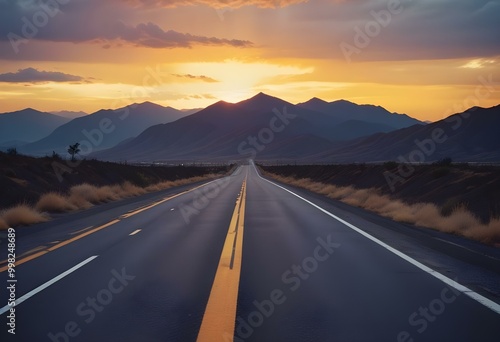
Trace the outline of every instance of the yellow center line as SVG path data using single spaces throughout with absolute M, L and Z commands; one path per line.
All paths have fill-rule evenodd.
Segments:
M 117 219 L 95 228 L 72 238 L 64 241 L 53 246 L 49 248 L 48 247 L 48 251 L 52 251 L 67 245 L 84 237 L 92 234 L 98 231 L 120 222 L 121 221 Z
M 120 218 L 125 219 L 150 209 L 163 203 L 177 197 L 182 195 L 188 192 L 189 191 L 186 191 L 182 192 L 173 196 L 169 197 L 147 206 L 142 208 L 128 213 L 120 216 Z
M 15 265 L 16 266 L 17 266 L 24 263 L 36 258 L 49 252 L 45 250 L 40 252 L 39 252 L 22 259 L 18 260 L 16 260 Z M 8 265 L 6 265 L 0 268 L 0 273 L 5 271 L 8 269 Z
M 241 269 L 243 241 L 245 208 L 246 194 L 246 178 L 243 183 L 240 195 L 236 203 L 218 266 L 206 309 L 204 315 L 198 336 L 197 342 L 229 341 L 233 341 L 234 335 L 238 293 Z
M 206 183 L 191 189 L 187 190 L 184 191 L 175 195 L 165 198 L 164 199 L 150 205 L 145 206 L 140 208 L 140 209 L 130 212 L 127 213 L 119 217 L 122 219 L 128 218 L 135 215 L 159 205 L 170 200 L 185 194 L 196 190 L 207 185 L 209 183 Z

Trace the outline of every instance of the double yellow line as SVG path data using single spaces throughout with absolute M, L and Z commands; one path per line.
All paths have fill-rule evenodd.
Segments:
M 245 207 L 246 195 L 246 185 L 247 179 L 245 178 L 239 195 L 236 204 L 225 241 L 208 302 L 196 342 L 233 341 L 234 336 L 237 301 L 241 269 L 244 226 Z

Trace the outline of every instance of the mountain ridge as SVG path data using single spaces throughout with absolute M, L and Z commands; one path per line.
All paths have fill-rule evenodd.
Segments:
M 39 140 L 23 146 L 19 149 L 23 153 L 34 155 L 46 155 L 54 152 L 65 154 L 68 146 L 73 143 L 80 142 L 82 146 L 82 150 L 86 148 L 90 152 L 111 147 L 118 144 L 124 140 L 134 137 L 139 134 L 145 129 L 156 124 L 174 121 L 185 116 L 183 112 L 169 107 L 165 107 L 149 102 L 136 103 L 117 109 L 101 109 L 91 114 L 74 119 L 58 127 L 49 135 Z
M 44 112 L 31 108 L 25 108 L 25 109 L 17 111 L 0 114 L 0 145 L 8 146 L 9 142 L 16 142 L 15 147 L 38 140 L 49 134 L 59 126 L 70 121 L 70 119 Z
M 318 145 L 325 149 L 331 149 L 335 147 L 340 134 L 335 134 L 336 128 L 343 134 L 342 138 L 351 138 L 375 132 L 392 130 L 390 126 L 372 123 L 362 123 L 357 126 L 350 122 L 353 132 L 337 127 L 342 121 L 335 119 L 329 114 L 315 111 L 295 105 L 279 98 L 262 93 L 258 93 L 251 98 L 235 103 L 219 101 L 194 114 L 174 122 L 148 128 L 134 139 L 116 148 L 97 152 L 93 157 L 114 160 L 160 160 L 210 158 L 222 158 L 231 159 L 244 158 L 257 154 L 271 158 L 286 154 L 301 158 L 301 153 L 288 153 L 292 151 L 299 151 L 303 154 L 316 153 Z M 273 140 L 265 144 L 265 148 L 251 145 L 252 141 L 246 141 L 254 135 L 262 141 Z M 294 117 L 284 126 L 279 126 L 282 117 Z M 274 123 L 277 132 L 271 131 Z M 265 139 L 264 134 L 273 136 Z M 284 147 L 288 144 L 289 151 Z M 359 130 L 365 130 L 364 134 Z

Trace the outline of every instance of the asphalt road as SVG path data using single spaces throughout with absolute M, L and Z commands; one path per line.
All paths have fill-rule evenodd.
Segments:
M 232 175 L 190 191 L 194 185 L 100 206 L 84 212 L 62 215 L 51 222 L 16 230 L 16 277 L 10 278 L 6 267 L 1 268 L 0 317 L 0 341 L 121 341 L 260 341 L 500 341 L 500 254 L 498 250 L 461 239 L 400 224 L 361 210 L 300 190 L 270 182 L 259 176 L 253 165 L 242 166 Z M 11 284 L 15 284 L 15 335 L 9 333 L 10 309 L 7 305 Z M 3 235 L 0 242 L 2 260 L 7 258 L 7 239 Z

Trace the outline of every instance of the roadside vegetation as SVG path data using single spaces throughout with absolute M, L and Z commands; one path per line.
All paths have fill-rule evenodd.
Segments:
M 128 182 L 116 185 L 104 186 L 99 187 L 86 183 L 71 187 L 68 193 L 63 193 L 51 192 L 42 195 L 34 205 L 22 204 L 0 211 L 0 229 L 5 229 L 22 225 L 29 225 L 50 220 L 50 213 L 62 213 L 88 209 L 95 205 L 137 196 L 152 192 L 164 190 L 174 187 L 216 178 L 222 176 L 219 174 L 206 174 L 208 175 L 170 181 L 164 181 L 145 187 L 140 187 Z
M 82 161 L 75 168 L 68 167 L 59 156 L 36 158 L 15 154 L 0 153 L 0 185 L 2 192 L 0 199 L 0 229 L 33 224 L 50 220 L 50 214 L 69 212 L 87 209 L 95 205 L 128 198 L 187 184 L 216 178 L 228 173 L 232 169 L 232 165 L 188 166 L 183 165 L 173 166 L 159 166 L 153 165 L 141 166 L 104 162 L 94 160 Z M 64 166 L 62 175 L 59 168 L 54 169 L 55 164 Z
M 492 215 L 486 220 L 470 210 L 466 204 L 455 201 L 451 205 L 449 201 L 444 201 L 442 206 L 435 202 L 424 202 L 416 201 L 412 198 L 406 199 L 399 193 L 384 192 L 383 188 L 362 188 L 353 181 L 354 185 L 338 185 L 310 178 L 300 178 L 292 171 L 295 166 L 263 167 L 264 173 L 268 176 L 278 181 L 305 189 L 341 201 L 350 205 L 366 209 L 397 221 L 412 224 L 462 236 L 490 244 L 500 246 L 500 217 Z M 457 191 L 465 192 L 472 189 L 455 184 Z M 317 174 L 327 178 L 325 166 L 322 166 L 324 172 Z M 407 186 L 413 187 L 417 184 L 407 184 Z M 473 175 L 469 170 L 469 179 Z M 419 182 L 414 178 L 413 183 Z M 271 168 L 275 172 L 269 172 Z M 281 171 L 281 175 L 275 171 Z M 287 173 L 293 175 L 283 175 Z M 358 178 L 358 183 L 362 181 Z

